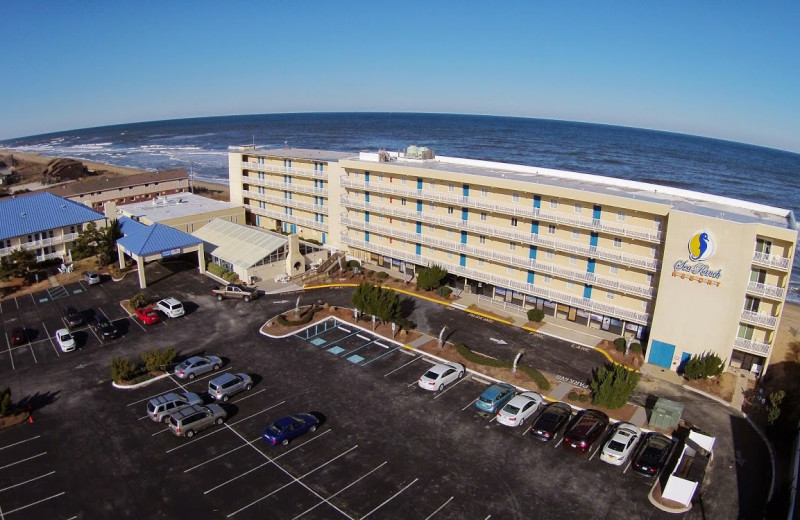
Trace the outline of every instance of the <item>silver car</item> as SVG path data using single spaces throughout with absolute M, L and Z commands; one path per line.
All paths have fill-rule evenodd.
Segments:
M 213 370 L 214 371 L 218 370 L 222 364 L 221 358 L 214 356 L 194 356 L 185 360 L 176 366 L 174 370 L 174 375 L 179 378 L 183 379 L 187 378 L 191 380 L 197 376 Z
M 177 393 L 171 392 L 151 399 L 147 405 L 147 414 L 150 419 L 156 422 L 169 422 L 170 415 L 181 409 L 189 406 L 203 404 L 203 400 L 198 394 L 189 392 Z
M 252 389 L 252 379 L 247 374 L 241 373 L 237 374 L 225 373 L 209 381 L 208 388 L 208 392 L 211 397 L 216 400 L 228 401 L 231 396 L 242 391 Z
M 189 406 L 178 411 L 171 415 L 169 422 L 169 427 L 175 435 L 190 438 L 194 436 L 197 432 L 210 427 L 215 424 L 222 424 L 227 416 L 227 414 L 221 406 L 215 404 L 211 404 L 206 406 L 198 405 Z

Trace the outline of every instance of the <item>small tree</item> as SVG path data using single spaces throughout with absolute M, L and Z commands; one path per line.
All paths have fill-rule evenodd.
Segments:
M 527 311 L 527 317 L 529 321 L 534 322 L 539 322 L 543 321 L 545 315 L 543 310 L 539 309 L 531 309 Z
M 169 348 L 161 350 L 154 350 L 141 353 L 141 358 L 145 365 L 145 369 L 149 372 L 162 371 L 166 371 L 167 366 L 171 364 L 176 359 L 177 354 L 174 348 Z
M 114 357 L 111 362 L 111 374 L 114 382 L 119 383 L 131 379 L 136 371 L 136 366 L 128 359 L 118 357 Z
M 786 394 L 784 390 L 780 390 L 775 392 L 770 393 L 768 397 L 770 404 L 767 409 L 767 420 L 770 427 L 778 419 L 781 413 L 781 409 L 780 406 Z
M 8 255 L 8 259 L 4 269 L 7 269 L 8 274 L 14 277 L 25 277 L 27 273 L 33 269 L 37 261 L 35 250 L 26 250 L 21 248 L 13 251 Z
M 437 264 L 434 264 L 429 267 L 423 267 L 419 269 L 417 273 L 416 288 L 419 290 L 433 290 L 438 288 L 442 285 L 444 280 L 448 273 L 446 270 Z
M 617 364 L 610 364 L 605 367 L 601 367 L 595 370 L 590 384 L 590 388 L 592 393 L 592 402 L 594 405 L 601 406 L 611 409 L 619 408 L 625 405 L 638 384 L 639 380 L 639 375 L 635 372 Z
M 725 362 L 713 352 L 704 352 L 704 354 L 692 356 L 685 365 L 683 374 L 685 378 L 690 380 L 695 379 L 705 379 L 709 377 L 715 377 L 721 374 L 724 370 Z
M 11 391 L 8 387 L 0 393 L 0 416 L 5 416 L 8 412 L 11 406 Z
M 106 228 L 98 232 L 99 244 L 97 250 L 98 258 L 101 265 L 108 265 L 118 260 L 118 253 L 116 245 L 116 241 L 122 237 L 120 226 L 118 219 L 112 219 Z
M 353 294 L 352 301 L 355 308 L 359 310 L 363 314 L 372 315 L 384 322 L 398 321 L 401 318 L 402 304 L 399 296 L 392 290 L 374 286 L 368 282 L 362 282 L 355 290 Z
M 141 308 L 147 305 L 148 301 L 146 296 L 142 291 L 130 298 L 129 303 L 132 308 L 136 309 Z
M 80 260 L 97 254 L 99 245 L 102 241 L 102 232 L 98 230 L 95 222 L 88 222 L 79 233 L 71 249 L 71 255 L 74 260 Z

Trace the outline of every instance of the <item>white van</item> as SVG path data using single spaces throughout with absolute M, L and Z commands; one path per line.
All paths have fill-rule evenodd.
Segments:
M 176 318 L 184 315 L 185 313 L 184 307 L 180 301 L 172 297 L 168 297 L 157 302 L 157 308 L 161 311 L 167 316 L 171 318 Z

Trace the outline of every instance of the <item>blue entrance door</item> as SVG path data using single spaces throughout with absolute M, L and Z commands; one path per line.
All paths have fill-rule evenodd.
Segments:
M 651 341 L 650 354 L 647 362 L 666 368 L 671 368 L 672 360 L 675 350 L 675 345 L 655 340 Z

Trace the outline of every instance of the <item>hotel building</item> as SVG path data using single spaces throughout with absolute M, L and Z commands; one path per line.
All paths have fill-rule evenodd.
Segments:
M 231 202 L 243 204 L 250 224 L 315 240 L 359 260 L 410 275 L 420 267 L 437 264 L 447 270 L 457 288 L 524 308 L 541 308 L 546 314 L 641 341 L 646 347 L 646 361 L 675 371 L 689 356 L 710 351 L 727 360 L 729 366 L 762 373 L 770 355 L 782 311 L 797 241 L 797 228 L 792 211 L 675 188 L 566 171 L 434 155 L 430 149 L 411 147 L 402 153 L 349 153 L 296 149 L 266 149 L 246 146 L 229 148 Z

